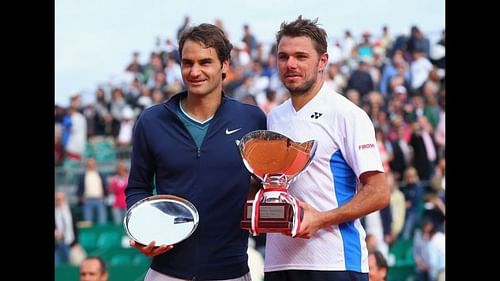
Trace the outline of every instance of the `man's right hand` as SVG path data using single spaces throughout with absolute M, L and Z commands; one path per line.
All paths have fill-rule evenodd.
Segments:
M 131 247 L 134 247 L 143 254 L 149 257 L 153 257 L 164 253 L 170 250 L 175 246 L 172 245 L 168 245 L 164 244 L 155 247 L 155 241 L 152 241 L 146 246 L 137 242 L 131 239 L 129 243 Z

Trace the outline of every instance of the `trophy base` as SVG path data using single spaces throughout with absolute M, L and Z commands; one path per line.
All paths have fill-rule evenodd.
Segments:
M 291 231 L 293 224 L 293 209 L 291 205 L 287 203 L 269 203 L 261 202 L 260 205 L 260 218 L 257 223 L 258 233 L 277 232 L 281 232 L 289 230 Z M 240 223 L 240 228 L 250 230 L 251 228 L 251 220 L 253 205 L 252 206 L 253 201 L 247 201 L 244 210 L 243 219 Z

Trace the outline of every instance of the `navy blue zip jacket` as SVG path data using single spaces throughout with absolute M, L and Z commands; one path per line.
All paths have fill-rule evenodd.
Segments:
M 190 237 L 175 245 L 173 249 L 161 255 L 154 257 L 151 265 L 152 269 L 177 278 L 202 280 L 211 279 L 229 279 L 242 276 L 249 271 L 246 252 L 248 245 L 248 231 L 240 229 L 243 208 L 249 188 L 250 174 L 245 168 L 235 141 L 242 138 L 246 133 L 256 130 L 266 129 L 266 118 L 264 113 L 256 106 L 241 103 L 222 94 L 222 101 L 210 124 L 206 135 L 199 150 L 190 134 L 176 114 L 180 99 L 186 96 L 187 92 L 181 92 L 166 102 L 144 110 L 136 122 L 134 133 L 130 175 L 126 192 L 128 208 L 141 199 L 152 195 L 154 174 L 156 177 L 157 194 L 169 194 L 182 197 L 190 201 L 198 210 L 200 219 L 198 227 Z

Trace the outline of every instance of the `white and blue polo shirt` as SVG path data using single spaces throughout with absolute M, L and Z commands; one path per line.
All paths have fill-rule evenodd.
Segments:
M 361 174 L 368 171 L 384 171 L 376 143 L 373 124 L 365 112 L 347 99 L 330 88 L 326 82 L 316 96 L 297 112 L 293 107 L 290 99 L 273 110 L 268 117 L 268 129 L 282 134 L 298 142 L 302 142 L 314 139 L 319 143 L 312 164 L 289 185 L 289 194 L 321 211 L 326 211 L 337 208 L 350 201 L 357 191 L 358 179 Z M 292 269 L 305 270 L 315 270 L 368 272 L 368 264 L 365 234 L 359 219 L 321 229 L 310 239 L 293 238 L 277 233 L 267 233 L 265 272 Z

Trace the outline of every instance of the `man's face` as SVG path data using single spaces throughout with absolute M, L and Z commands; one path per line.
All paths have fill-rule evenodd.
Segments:
M 321 77 L 323 71 L 328 60 L 328 56 L 326 53 L 319 56 L 315 49 L 312 40 L 308 37 L 304 36 L 294 37 L 286 36 L 282 37 L 278 46 L 277 58 L 278 60 L 278 68 L 281 80 L 292 96 L 295 95 L 300 95 L 308 92 L 311 88 Z
M 62 192 L 56 192 L 55 195 L 55 205 L 58 206 L 62 206 L 65 202 L 65 194 Z
M 90 259 L 83 262 L 80 266 L 80 281 L 107 281 L 107 278 L 108 274 L 106 273 L 102 273 L 99 261 L 98 261 L 94 259 Z
M 184 45 L 182 51 L 182 57 L 181 66 L 183 81 L 190 95 L 206 95 L 214 93 L 220 93 L 222 90 L 222 73 L 227 71 L 229 64 L 228 60 L 221 64 L 214 48 L 207 48 L 200 43 L 191 40 L 187 40 Z
M 369 281 L 381 281 L 385 280 L 386 270 L 378 267 L 377 265 L 375 256 L 372 254 L 368 256 L 369 274 Z

